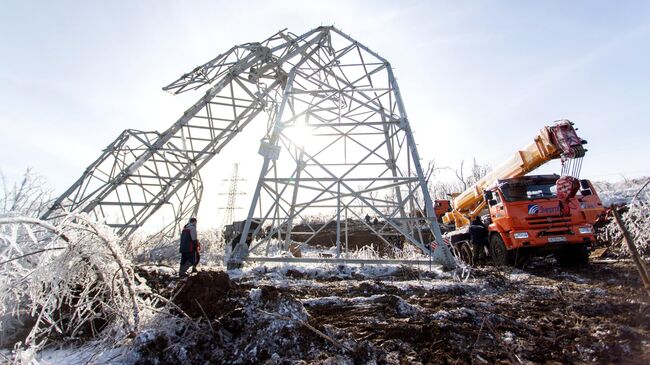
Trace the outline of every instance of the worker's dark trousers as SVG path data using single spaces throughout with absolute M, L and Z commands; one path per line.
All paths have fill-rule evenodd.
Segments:
M 195 261 L 195 252 L 182 252 L 181 255 L 181 259 L 179 272 L 179 276 L 184 276 L 189 268 L 194 265 Z
M 485 252 L 484 250 L 486 245 L 473 243 L 473 258 L 474 264 L 476 264 L 481 260 L 485 258 Z

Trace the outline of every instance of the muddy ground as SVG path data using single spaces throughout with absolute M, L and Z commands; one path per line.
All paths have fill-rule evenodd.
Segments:
M 550 259 L 538 259 L 523 270 L 486 267 L 475 269 L 470 279 L 460 282 L 446 273 L 406 268 L 370 275 L 361 268 L 332 268 L 327 271 L 279 268 L 259 268 L 248 273 L 231 272 L 232 281 L 224 272 L 204 271 L 183 280 L 150 272 L 139 273 L 157 292 L 173 300 L 184 312 L 199 324 L 196 328 L 187 327 L 175 335 L 161 333 L 137 346 L 141 364 L 188 363 L 305 363 L 309 364 L 372 363 L 402 364 L 529 363 L 611 363 L 650 364 L 650 309 L 643 296 L 642 285 L 632 265 L 628 263 L 594 263 L 582 269 L 561 269 Z

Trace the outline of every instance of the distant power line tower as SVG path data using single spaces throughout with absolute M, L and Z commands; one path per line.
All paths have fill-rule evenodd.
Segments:
M 234 163 L 233 166 L 231 176 L 229 180 L 223 180 L 226 181 L 230 181 L 228 192 L 219 195 L 227 195 L 227 200 L 226 207 L 220 208 L 225 210 L 224 218 L 223 216 L 222 227 L 231 224 L 234 220 L 234 213 L 236 209 L 241 209 L 240 207 L 236 207 L 236 199 L 237 195 L 244 195 L 246 194 L 238 191 L 238 182 L 245 180 L 239 178 L 239 163 Z

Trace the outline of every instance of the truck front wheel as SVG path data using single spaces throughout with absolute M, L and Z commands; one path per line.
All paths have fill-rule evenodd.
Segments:
M 585 244 L 574 244 L 563 248 L 565 249 L 556 252 L 554 255 L 560 266 L 567 267 L 579 267 L 588 265 L 589 259 L 589 253 Z
M 495 265 L 498 266 L 507 266 L 509 263 L 509 253 L 506 248 L 502 238 L 501 238 L 500 234 L 496 233 L 490 237 L 490 254 Z

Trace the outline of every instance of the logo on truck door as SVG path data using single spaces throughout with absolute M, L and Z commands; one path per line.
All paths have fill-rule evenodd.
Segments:
M 528 207 L 528 215 L 547 214 L 558 213 L 560 212 L 560 208 L 559 206 L 555 207 L 540 207 L 539 205 L 535 204 L 529 204 Z

